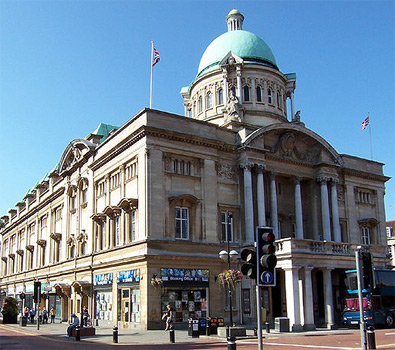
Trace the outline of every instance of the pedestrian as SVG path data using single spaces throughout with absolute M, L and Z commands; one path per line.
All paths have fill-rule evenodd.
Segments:
M 50 315 L 51 321 L 49 322 L 54 323 L 55 323 L 55 314 L 56 316 L 55 310 L 52 306 L 50 310 Z
M 42 312 L 43 322 L 44 323 L 48 324 L 48 312 L 45 307 Z
M 27 320 L 29 318 L 30 312 L 28 311 L 30 311 L 28 307 L 25 307 L 24 310 L 24 315 L 26 318 Z
M 167 309 L 167 311 L 165 311 L 162 317 L 162 320 L 165 320 L 166 324 L 165 331 L 172 329 L 173 329 L 174 310 L 169 303 L 166 307 Z
M 85 305 L 83 308 L 82 315 L 82 324 L 83 326 L 87 326 L 88 324 L 89 316 L 88 309 Z
M 74 313 L 70 316 L 74 319 L 72 323 L 72 324 L 69 325 L 67 329 L 67 337 L 71 337 L 72 335 L 73 329 L 75 329 L 78 325 L 79 327 L 79 319 L 75 313 Z
M 30 312 L 30 320 L 33 325 L 34 322 L 35 314 L 36 314 L 34 309 L 31 309 Z

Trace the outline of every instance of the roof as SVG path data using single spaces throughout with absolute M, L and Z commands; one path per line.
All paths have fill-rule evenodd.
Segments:
M 224 33 L 211 42 L 205 51 L 200 61 L 198 72 L 198 76 L 202 74 L 219 68 L 218 64 L 230 51 L 245 60 L 268 65 L 276 69 L 278 69 L 275 58 L 269 46 L 260 38 L 256 35 L 250 32 L 242 30 L 235 30 Z
M 112 130 L 115 130 L 119 128 L 118 126 L 110 125 L 111 124 L 100 123 L 96 130 L 91 133 L 97 135 L 102 135 L 100 142 L 103 142 L 109 135 Z

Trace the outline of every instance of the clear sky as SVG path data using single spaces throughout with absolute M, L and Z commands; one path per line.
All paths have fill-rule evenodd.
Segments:
M 280 70 L 284 73 L 297 73 L 297 83 L 295 95 L 296 110 L 301 110 L 301 119 L 307 127 L 322 136 L 340 153 L 371 159 L 369 130 L 360 130 L 362 122 L 370 112 L 373 159 L 384 164 L 384 174 L 391 177 L 395 176 L 395 120 L 394 1 L 313 1 L 270 1 L 254 0 L 244 1 L 186 0 L 64 1 L 58 0 L 46 1 L 0 0 L 0 216 L 7 214 L 8 208 L 13 208 L 36 183 L 59 162 L 63 152 L 71 140 L 85 137 L 102 122 L 120 126 L 149 104 L 150 53 L 152 39 L 161 55 L 161 61 L 154 69 L 154 85 L 153 108 L 183 115 L 184 111 L 180 90 L 195 78 L 201 56 L 211 41 L 227 30 L 225 19 L 231 8 L 238 8 L 245 17 L 243 29 L 253 32 L 263 39 L 273 51 Z M 387 182 L 385 201 L 387 220 L 395 220 L 395 178 Z

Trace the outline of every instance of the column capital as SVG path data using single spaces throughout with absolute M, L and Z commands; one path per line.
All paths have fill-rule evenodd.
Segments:
M 257 165 L 256 163 L 258 171 L 261 172 L 266 169 L 266 164 L 262 163 L 258 163 Z
M 319 175 L 316 179 L 316 181 L 321 183 L 325 182 L 329 182 L 331 179 L 329 175 L 321 174 L 323 175 Z
M 254 163 L 247 160 L 244 161 L 239 164 L 240 168 L 245 169 L 251 170 L 251 169 L 254 165 Z
M 294 184 L 300 184 L 300 183 L 303 179 L 303 177 L 299 176 L 294 176 L 293 179 Z
M 278 174 L 278 172 L 272 171 L 271 172 L 270 170 L 269 175 L 270 180 L 274 180 L 275 178 Z

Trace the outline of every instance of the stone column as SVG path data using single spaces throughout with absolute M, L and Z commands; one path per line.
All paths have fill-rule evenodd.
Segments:
M 236 67 L 237 83 L 237 96 L 239 99 L 239 103 L 242 103 L 242 89 L 241 72 L 241 65 L 237 65 Z
M 258 225 L 261 226 L 266 226 L 265 204 L 264 183 L 264 179 L 263 170 L 265 169 L 265 165 L 262 164 L 257 166 L 257 199 L 258 221 Z
M 252 99 L 253 106 L 255 109 L 257 100 L 256 85 L 256 81 L 255 79 L 251 79 L 251 95 L 250 100 Z
M 323 236 L 325 241 L 331 241 L 330 215 L 329 212 L 329 202 L 328 197 L 327 180 L 329 180 L 325 177 L 320 177 L 319 180 L 321 187 L 321 202 L 322 220 Z
M 296 228 L 296 238 L 302 239 L 304 238 L 303 225 L 302 201 L 301 197 L 301 193 L 300 182 L 302 178 L 298 176 L 295 176 L 294 179 L 295 189 L 294 187 L 295 206 Z
M 334 239 L 335 242 L 340 242 L 342 241 L 341 236 L 341 231 L 339 219 L 339 210 L 338 206 L 337 189 L 337 184 L 338 180 L 336 179 L 331 181 L 331 200 L 332 208 L 331 206 L 332 212 L 332 219 Z
M 253 208 L 253 204 L 252 181 L 251 168 L 254 164 L 246 161 L 240 165 L 244 171 L 244 196 L 245 218 L 245 229 L 246 243 L 250 244 L 254 244 L 254 229 Z
M 295 114 L 294 105 L 294 94 L 295 93 L 291 92 L 291 111 L 292 117 L 291 115 L 291 120 L 293 119 Z
M 278 229 L 278 220 L 277 205 L 276 184 L 275 178 L 277 174 L 276 172 L 270 172 L 269 176 L 270 180 L 270 206 L 271 220 L 271 224 L 273 228 L 276 239 L 280 239 Z
M 323 272 L 324 294 L 325 316 L 325 322 L 327 326 L 328 329 L 333 329 L 334 327 L 334 307 L 333 302 L 332 281 L 332 270 L 330 269 L 324 269 Z
M 285 270 L 286 294 L 287 312 L 287 316 L 290 321 L 290 326 L 292 331 L 299 331 L 303 330 L 300 320 L 300 313 L 299 290 L 299 269 L 295 268 L 287 268 L 283 270 Z
M 313 267 L 305 267 L 304 270 L 304 323 L 303 328 L 306 330 L 315 330 L 314 317 L 313 293 L 312 276 L 311 272 Z

